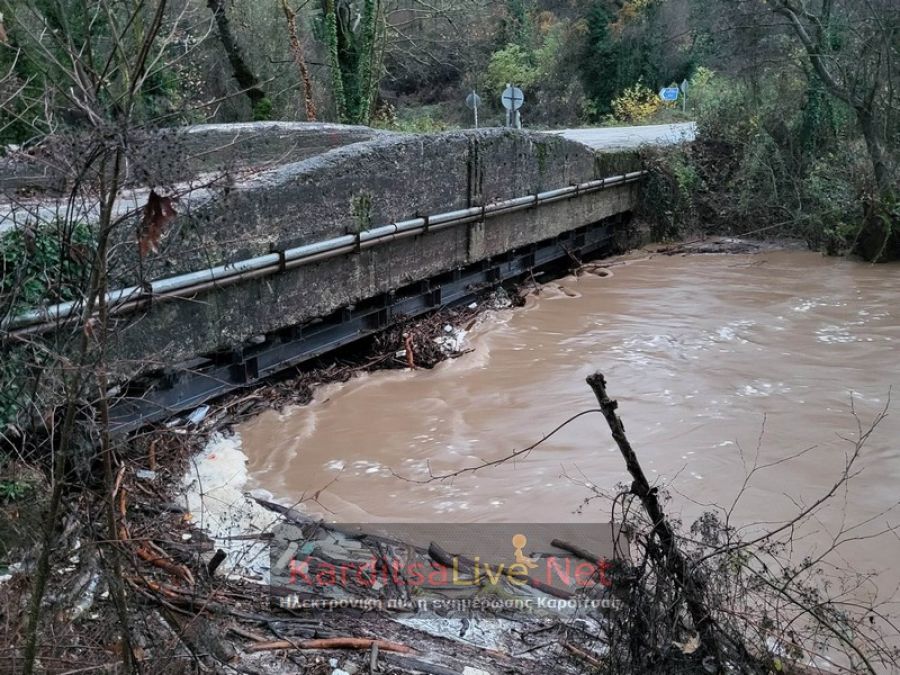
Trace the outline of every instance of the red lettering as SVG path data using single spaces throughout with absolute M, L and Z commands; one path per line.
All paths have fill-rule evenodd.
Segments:
M 566 585 L 571 585 L 572 580 L 571 569 L 571 561 L 568 557 L 563 559 L 565 564 L 564 568 L 560 566 L 560 559 L 555 556 L 552 556 L 547 559 L 547 583 L 552 585 L 553 581 L 553 573 L 556 572 L 559 580 Z
M 298 575 L 303 579 L 301 580 L 308 585 L 312 585 L 311 581 L 308 575 L 309 567 L 308 560 L 298 561 L 296 559 L 292 558 L 289 564 L 289 571 L 290 573 L 289 584 L 292 585 L 296 584 Z
M 575 568 L 575 582 L 577 586 L 585 587 L 593 585 L 598 573 L 598 567 L 591 563 L 586 562 L 582 562 Z

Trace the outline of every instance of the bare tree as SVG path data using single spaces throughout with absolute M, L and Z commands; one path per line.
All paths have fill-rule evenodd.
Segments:
M 304 52 L 298 32 L 297 21 L 297 14 L 302 7 L 294 10 L 287 0 L 281 0 L 281 6 L 286 19 L 292 55 L 297 66 L 303 88 L 304 101 L 307 121 L 317 121 L 317 109 L 313 98 L 312 83 Z
M 849 105 L 855 113 L 866 142 L 878 191 L 883 196 L 895 188 L 894 161 L 888 149 L 888 137 L 900 108 L 897 62 L 900 57 L 900 8 L 891 0 L 846 1 L 842 0 L 774 0 L 769 4 L 771 11 L 788 19 L 793 32 L 805 51 L 817 77 L 823 82 L 830 94 Z

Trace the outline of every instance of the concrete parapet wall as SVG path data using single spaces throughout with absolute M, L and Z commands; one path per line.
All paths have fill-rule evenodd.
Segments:
M 128 146 L 129 185 L 145 185 L 149 179 L 153 186 L 190 180 L 202 173 L 232 171 L 249 167 L 296 162 L 348 144 L 355 143 L 390 134 L 366 127 L 319 123 L 285 122 L 255 122 L 238 124 L 212 124 L 159 130 L 148 133 L 136 132 Z M 0 193 L 29 192 L 57 194 L 65 192 L 72 177 L 67 175 L 66 153 L 79 153 L 79 140 L 76 134 L 70 139 L 52 139 L 32 154 L 17 151 L 0 160 Z
M 179 220 L 157 262 L 165 262 L 145 269 L 154 277 L 169 275 L 306 244 L 413 217 L 481 205 L 634 170 L 641 166 L 636 153 L 597 154 L 582 145 L 553 136 L 501 130 L 487 130 L 422 136 L 389 136 L 351 145 L 261 173 L 225 191 Z

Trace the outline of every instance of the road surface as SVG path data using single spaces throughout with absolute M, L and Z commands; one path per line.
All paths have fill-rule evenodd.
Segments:
M 549 133 L 560 135 L 570 140 L 579 142 L 597 150 L 623 150 L 632 149 L 645 145 L 671 145 L 694 140 L 696 133 L 696 126 L 694 122 L 685 123 L 649 126 L 571 129 L 550 131 Z

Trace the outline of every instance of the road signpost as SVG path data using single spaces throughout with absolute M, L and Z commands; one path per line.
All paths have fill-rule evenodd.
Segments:
M 466 103 L 467 107 L 474 111 L 474 126 L 477 130 L 479 126 L 478 113 L 478 109 L 481 104 L 481 98 L 474 90 L 466 97 Z
M 686 112 L 687 96 L 689 87 L 689 83 L 687 79 L 686 79 L 681 83 L 680 87 L 682 94 L 683 102 L 682 100 L 683 106 L 683 112 L 687 113 Z
M 507 113 L 507 126 L 512 127 L 515 120 L 515 126 L 520 127 L 520 118 L 518 112 L 524 103 L 525 98 L 522 90 L 508 83 L 506 88 L 501 96 L 501 102 Z
M 660 93 L 660 97 L 663 101 L 670 102 L 676 102 L 678 99 L 680 94 L 680 90 L 677 86 L 675 87 L 668 87 L 661 89 Z

